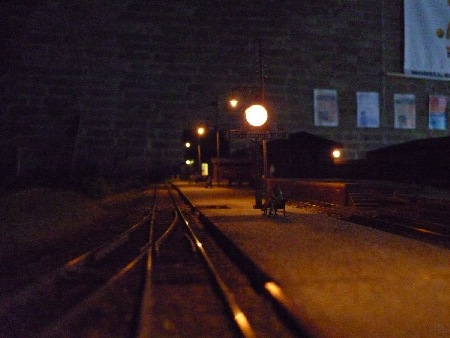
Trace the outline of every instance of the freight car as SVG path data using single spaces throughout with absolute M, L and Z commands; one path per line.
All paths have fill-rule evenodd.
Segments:
M 331 155 L 334 149 L 342 148 L 342 144 L 334 141 L 323 138 L 305 132 L 291 133 L 288 139 L 280 139 L 267 141 L 267 161 L 269 177 L 286 178 L 325 178 L 334 176 L 335 165 Z M 226 180 L 231 184 L 236 183 L 241 184 L 248 181 L 252 186 L 255 181 L 255 169 L 251 160 L 247 159 L 224 159 L 220 158 L 220 174 L 221 180 Z M 213 159 L 214 179 L 216 182 L 218 176 L 217 171 L 217 159 Z
M 304 132 L 299 132 L 295 133 L 290 133 L 288 139 L 272 140 L 267 142 L 268 165 L 273 167 L 273 176 L 279 178 L 326 178 L 335 176 L 335 167 L 332 155 L 333 150 L 342 148 L 342 144 L 337 142 Z
M 217 159 L 213 158 L 212 160 L 214 176 L 214 180 L 217 181 L 217 178 L 220 174 L 220 181 L 226 181 L 230 186 L 234 183 L 240 184 L 247 183 L 253 185 L 255 180 L 254 177 L 255 177 L 253 168 L 252 161 L 247 159 L 241 159 L 221 158 L 218 167 L 217 164 Z

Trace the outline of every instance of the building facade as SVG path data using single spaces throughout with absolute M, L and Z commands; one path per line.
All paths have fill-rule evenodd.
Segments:
M 182 131 L 203 122 L 212 130 L 217 124 L 220 130 L 239 129 L 243 125 L 242 111 L 234 112 L 228 108 L 228 99 L 233 87 L 260 86 L 258 45 L 261 41 L 264 76 L 265 104 L 269 113 L 269 128 L 296 132 L 303 131 L 342 143 L 345 159 L 362 159 L 368 151 L 411 140 L 449 135 L 448 128 L 429 128 L 429 95 L 448 96 L 450 88 L 449 81 L 404 76 L 405 2 L 400 0 L 256 1 L 125 1 L 92 1 L 72 2 L 56 1 L 28 2 L 22 1 L 1 3 L 0 8 L 5 28 L 1 36 L 2 49 L 0 105 L 1 123 L 0 128 L 1 168 L 3 175 L 62 175 L 149 176 L 162 172 L 169 173 L 183 161 Z M 400 119 L 402 104 L 413 97 L 414 125 Z M 380 107 L 375 121 L 363 119 L 361 105 L 372 105 Z M 377 93 L 365 101 L 358 102 L 358 95 Z M 448 106 L 443 113 L 448 121 Z M 330 97 L 331 107 L 323 100 Z

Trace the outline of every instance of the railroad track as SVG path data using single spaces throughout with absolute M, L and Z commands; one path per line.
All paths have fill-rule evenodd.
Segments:
M 41 276 L 38 280 L 3 300 L 0 304 L 0 337 L 48 337 L 57 336 L 78 337 L 103 331 L 102 335 L 107 336 L 112 326 L 96 321 L 99 317 L 111 312 L 112 305 L 116 307 L 115 312 L 114 336 L 126 336 L 132 323 L 128 320 L 117 319 L 123 316 L 128 316 L 133 310 L 130 301 L 137 302 L 136 296 L 125 299 L 120 295 L 124 291 L 137 296 L 140 288 L 139 282 L 140 278 L 139 267 L 148 247 L 148 239 L 149 224 L 154 214 L 150 207 L 156 203 L 156 189 L 154 189 L 153 201 L 149 201 L 149 212 L 147 216 L 113 239 L 71 260 L 53 272 Z M 111 304 L 111 297 L 124 301 Z
M 285 297 L 282 289 L 249 261 L 210 224 L 200 222 L 199 218 L 170 186 L 157 186 L 149 204 L 149 213 L 142 220 L 114 239 L 68 262 L 63 266 L 0 302 L 0 337 L 166 337 L 170 336 L 271 337 L 279 336 L 292 337 L 313 335 L 315 329 L 307 325 L 300 311 Z M 220 244 L 227 246 L 228 253 L 221 248 Z
M 174 186 L 168 193 L 170 198 L 176 206 L 177 218 L 168 229 L 154 228 L 155 241 L 153 259 L 149 266 L 141 311 L 138 337 L 163 337 L 167 336 L 198 337 L 272 337 L 280 336 L 287 337 L 306 336 L 301 316 L 287 298 L 283 297 L 283 291 L 275 282 L 266 280 L 264 285 L 259 282 L 261 272 L 249 277 L 248 271 L 236 265 L 236 261 L 246 261 L 245 257 L 236 252 L 232 255 L 221 247 L 222 241 L 216 236 L 211 236 L 210 224 L 201 221 L 201 215 L 192 212 L 192 206 L 187 205 L 180 195 L 173 192 Z M 270 292 L 277 294 L 278 298 L 269 296 Z
M 448 209 L 443 208 L 435 204 L 431 205 L 424 203 L 417 203 L 413 201 L 400 202 L 395 200 L 378 198 L 374 206 L 363 207 L 347 206 L 343 206 L 315 201 L 291 202 L 295 206 L 312 208 L 327 215 L 365 226 L 382 230 L 425 241 L 446 247 L 450 247 L 450 227 L 448 215 Z

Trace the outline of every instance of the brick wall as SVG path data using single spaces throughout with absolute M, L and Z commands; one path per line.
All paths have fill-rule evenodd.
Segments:
M 351 158 L 359 158 L 368 150 L 417 138 L 448 135 L 448 131 L 429 133 L 427 126 L 427 97 L 429 93 L 448 93 L 448 82 L 409 79 L 384 74 L 402 72 L 403 48 L 403 1 L 351 0 L 327 1 L 220 1 L 198 2 L 177 0 L 161 1 L 116 1 L 103 2 L 19 1 L 0 5 L 6 28 L 1 42 L 5 47 L 0 54 L 6 61 L 0 65 L 1 103 L 0 143 L 3 174 L 21 175 L 82 173 L 121 176 L 145 176 L 173 170 L 183 159 L 182 129 L 192 128 L 200 121 L 214 126 L 216 110 L 210 102 L 218 102 L 220 124 L 223 129 L 238 128 L 241 118 L 232 116 L 225 103 L 232 87 L 258 85 L 258 38 L 262 41 L 266 80 L 266 98 L 271 128 L 284 128 L 292 132 L 302 130 L 343 143 Z M 313 127 L 313 88 L 337 89 L 339 97 L 340 122 L 337 128 Z M 382 102 L 381 129 L 356 129 L 356 91 L 379 91 Z M 413 130 L 394 130 L 393 125 L 393 93 L 416 93 L 417 99 L 417 128 Z

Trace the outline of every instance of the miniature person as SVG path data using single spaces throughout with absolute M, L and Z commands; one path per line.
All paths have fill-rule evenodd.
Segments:
M 270 203 L 269 217 L 271 215 L 274 215 L 275 211 L 275 205 L 278 203 L 283 201 L 283 195 L 279 185 L 278 182 L 272 190 L 272 195 Z
M 206 180 L 206 184 L 205 187 L 208 188 L 212 188 L 212 180 L 211 176 L 208 176 Z
M 270 178 L 273 178 L 274 176 L 275 168 L 273 164 L 271 164 L 269 168 Z

